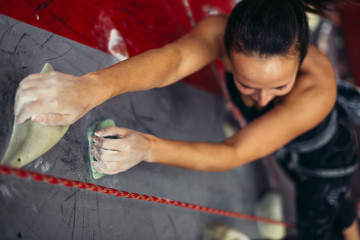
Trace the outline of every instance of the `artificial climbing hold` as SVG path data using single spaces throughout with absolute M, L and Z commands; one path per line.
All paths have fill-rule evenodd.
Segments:
M 70 126 L 48 126 L 42 125 L 29 119 L 27 119 L 24 123 L 18 124 L 14 122 L 13 129 L 9 144 L 1 163 L 8 166 L 18 167 L 20 168 L 33 161 L 42 155 L 53 147 L 65 134 L 69 127 Z M 50 64 L 46 63 L 42 69 L 41 73 L 49 72 L 54 70 Z
M 284 219 L 282 207 L 282 199 L 280 194 L 274 191 L 271 191 L 265 195 L 257 205 L 255 211 L 257 216 L 274 219 L 280 221 Z M 267 239 L 271 239 L 275 240 L 284 238 L 286 234 L 286 230 L 285 226 L 281 225 L 272 224 L 261 222 L 257 222 L 257 226 L 259 231 L 262 236 Z

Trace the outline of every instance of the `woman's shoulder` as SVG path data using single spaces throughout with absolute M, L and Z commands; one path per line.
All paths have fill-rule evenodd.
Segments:
M 335 74 L 332 65 L 326 56 L 314 46 L 310 46 L 307 54 L 299 70 L 296 82 L 292 91 L 280 100 L 280 105 L 289 111 L 294 118 L 299 118 L 308 123 L 304 126 L 310 128 L 316 125 L 326 118 L 333 108 L 336 101 L 337 92 L 337 88 Z
M 337 87 L 335 73 L 332 65 L 328 58 L 322 53 L 319 49 L 312 45 L 310 45 L 306 56 L 301 66 L 300 66 L 297 78 L 297 83 L 294 87 L 294 90 L 292 94 L 297 95 L 304 94 L 306 98 L 308 94 L 312 94 L 313 99 L 304 99 L 315 103 L 314 100 L 326 99 L 327 104 L 324 107 L 329 104 L 328 108 L 332 108 L 335 102 L 336 98 L 336 91 Z
M 207 42 L 212 49 L 219 51 L 218 59 L 223 61 L 227 59 L 226 51 L 224 44 L 224 34 L 229 16 L 224 14 L 220 14 L 216 15 L 210 15 L 201 20 L 197 25 L 194 32 L 195 37 L 201 38 Z
M 226 53 L 225 45 L 224 44 L 224 34 L 228 20 L 229 16 L 227 15 L 210 15 L 203 19 L 199 24 L 207 33 L 206 34 L 208 37 L 213 36 L 216 42 L 216 46 L 219 48 L 220 52 L 218 59 L 221 60 L 225 70 L 228 72 L 232 72 L 232 68 L 229 57 Z
M 195 28 L 193 30 L 195 33 L 202 37 L 206 37 L 211 38 L 218 37 L 223 38 L 228 18 L 228 16 L 219 14 L 220 15 L 210 15 L 204 18 L 196 24 Z
M 222 30 L 224 30 L 228 20 L 229 16 L 225 14 L 212 14 L 214 15 L 209 15 L 203 18 L 199 23 L 208 24 L 212 25 L 216 27 L 217 26 L 224 29 Z

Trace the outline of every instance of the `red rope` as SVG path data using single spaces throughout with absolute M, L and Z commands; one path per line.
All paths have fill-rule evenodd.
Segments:
M 249 215 L 240 213 L 216 209 L 214 208 L 206 207 L 189 203 L 172 200 L 158 197 L 135 193 L 132 193 L 102 186 L 75 180 L 71 180 L 63 178 L 55 177 L 49 175 L 41 174 L 31 171 L 0 165 L 0 174 L 18 176 L 16 177 L 31 179 L 36 181 L 43 182 L 50 184 L 61 185 L 68 187 L 90 190 L 97 192 L 113 195 L 119 197 L 125 197 L 125 198 L 141 200 L 171 205 L 175 206 L 189 209 L 199 211 L 230 217 L 243 219 L 253 221 L 268 223 L 273 224 L 282 225 L 289 228 L 294 228 L 295 224 L 287 222 Z

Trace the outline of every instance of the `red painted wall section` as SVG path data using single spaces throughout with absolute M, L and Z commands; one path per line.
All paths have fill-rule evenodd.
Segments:
M 354 6 L 345 8 L 340 10 L 341 18 L 341 25 L 344 37 L 346 43 L 346 47 L 349 58 L 352 75 L 354 79 L 354 83 L 358 86 L 360 86 L 360 6 Z
M 224 13 L 229 13 L 234 5 L 234 0 L 198 0 L 194 1 L 188 0 L 123 0 L 119 1 L 115 0 L 90 1 L 86 0 L 20 0 L 14 1 L 0 0 L 0 13 L 7 16 L 54 33 L 78 42 L 111 54 L 121 60 L 129 56 L 133 56 L 150 49 L 156 48 L 175 40 L 190 30 L 196 23 L 209 14 Z M 193 85 L 221 96 L 221 91 L 217 82 L 214 68 L 207 66 L 206 68 L 184 80 Z

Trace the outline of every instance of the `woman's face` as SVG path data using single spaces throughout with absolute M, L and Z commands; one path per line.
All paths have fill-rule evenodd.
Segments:
M 235 83 L 239 91 L 243 94 L 251 97 L 259 107 L 263 107 L 276 97 L 285 95 L 290 92 L 294 85 L 298 70 L 299 62 L 299 58 L 296 54 L 287 56 L 275 56 L 264 58 L 249 56 L 247 56 L 241 53 L 233 53 L 231 56 L 231 61 Z

